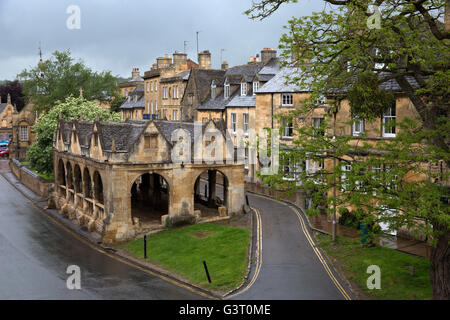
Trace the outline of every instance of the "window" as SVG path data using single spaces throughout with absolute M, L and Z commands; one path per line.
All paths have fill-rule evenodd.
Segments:
M 150 90 L 150 82 L 147 82 L 147 92 L 151 91 Z
M 151 114 L 154 114 L 154 104 L 152 99 L 151 104 Z
M 236 133 L 236 120 L 237 118 L 236 113 L 232 113 L 231 116 L 232 122 L 231 127 L 232 125 L 232 132 L 235 133 Z
M 247 135 L 248 135 L 248 129 L 249 119 L 249 115 L 248 113 L 244 113 L 243 116 L 243 124 L 244 134 Z
M 321 127 L 324 120 L 324 118 L 312 118 L 312 125 L 315 130 L 315 135 L 319 135 L 324 136 L 324 128 Z
M 173 120 L 179 120 L 178 115 L 178 110 L 173 110 Z
M 28 126 L 20 126 L 20 133 L 21 141 L 28 141 Z
M 163 99 L 167 99 L 167 87 L 163 87 Z
M 293 95 L 289 93 L 285 93 L 287 94 L 282 94 L 282 106 L 293 106 Z
M 348 183 L 346 182 L 347 178 L 347 172 L 350 172 L 351 170 L 351 165 L 347 164 L 341 166 L 341 181 L 342 189 L 343 191 L 348 189 Z
M 157 86 L 158 88 L 157 82 L 158 81 L 154 81 L 154 91 L 157 92 Z
M 255 82 L 257 81 L 253 82 L 253 95 L 256 95 L 256 92 L 259 88 L 259 82 Z
M 353 126 L 352 124 L 353 132 L 353 136 L 358 136 L 364 133 L 365 128 L 364 127 L 364 120 L 356 117 L 353 120 Z
M 224 86 L 224 98 L 227 99 L 230 97 L 230 86 L 227 80 L 226 79 Z
M 247 83 L 241 83 L 241 96 L 246 96 L 247 94 Z
M 147 149 L 157 149 L 158 143 L 158 136 L 156 135 L 146 135 L 148 136 L 144 136 L 144 148 Z
M 395 107 L 391 107 L 386 110 L 383 115 L 382 126 L 382 131 L 383 137 L 395 137 L 396 135 L 396 126 L 395 128 L 396 112 Z
M 284 138 L 293 137 L 293 130 L 292 119 L 290 118 L 282 118 L 282 137 Z
M 216 97 L 216 86 L 214 82 L 214 80 L 211 85 L 211 99 L 215 99 Z

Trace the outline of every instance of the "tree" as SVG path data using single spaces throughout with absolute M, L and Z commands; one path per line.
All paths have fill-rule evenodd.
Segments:
M 431 265 L 430 273 L 434 299 L 450 299 L 450 216 L 448 207 L 439 200 L 448 195 L 448 187 L 423 168 L 422 164 L 443 161 L 450 168 L 449 129 L 449 83 L 450 78 L 448 49 L 450 34 L 442 21 L 449 4 L 446 0 L 374 0 L 378 8 L 369 9 L 369 2 L 360 0 L 324 0 L 327 9 L 309 16 L 291 19 L 286 27 L 288 31 L 279 41 L 287 64 L 297 68 L 296 76 L 286 80 L 311 91 L 311 97 L 300 112 L 304 113 L 315 107 L 315 101 L 322 95 L 333 96 L 334 102 L 330 111 L 330 118 L 323 123 L 324 130 L 333 132 L 334 121 L 333 117 L 339 110 L 341 99 L 349 99 L 353 114 L 371 121 L 379 116 L 392 102 L 392 96 L 381 89 L 382 85 L 395 81 L 411 101 L 420 115 L 420 119 L 407 119 L 399 125 L 404 132 L 388 142 L 381 141 L 375 145 L 367 143 L 362 136 L 358 147 L 349 145 L 350 137 L 315 137 L 313 128 L 299 128 L 296 140 L 297 149 L 286 156 L 319 161 L 333 161 L 348 164 L 349 172 L 342 172 L 342 165 L 334 165 L 331 170 L 320 170 L 312 174 L 302 173 L 303 188 L 315 191 L 316 201 L 325 194 L 327 203 L 338 205 L 348 203 L 364 210 L 366 222 L 386 222 L 395 228 L 402 226 L 419 229 L 434 240 L 430 261 Z M 246 12 L 252 19 L 263 19 L 269 16 L 285 3 L 298 2 L 293 0 L 259 0 Z M 290 183 L 283 182 L 280 175 L 268 179 L 291 189 L 296 188 Z M 412 182 L 407 178 L 413 174 L 428 178 Z M 380 27 L 369 24 L 373 19 L 380 17 Z M 335 198 L 330 191 L 335 187 L 342 192 Z M 378 173 L 381 162 L 388 169 Z M 422 218 L 426 223 L 418 223 L 418 218 Z M 400 214 L 390 214 L 394 209 Z
M 49 174 L 53 172 L 53 135 L 57 128 L 58 120 L 61 114 L 63 120 L 81 119 L 94 121 L 98 115 L 99 121 L 120 121 L 121 117 L 119 113 L 112 113 L 108 110 L 104 110 L 95 101 L 87 101 L 80 97 L 75 98 L 70 96 L 63 102 L 58 101 L 52 109 L 39 118 L 33 129 L 36 133 L 36 142 L 28 149 L 27 154 L 28 160 L 32 168 L 42 173 Z
M 111 102 L 111 105 L 110 110 L 113 112 L 119 112 L 121 111 L 120 108 L 125 101 L 126 101 L 127 97 L 123 96 L 117 96 L 119 97 L 115 97 Z
M 10 94 L 11 96 L 11 101 L 14 106 L 15 104 L 18 112 L 19 112 L 23 109 L 24 105 L 24 96 L 22 92 L 22 86 L 18 80 L 13 80 L 15 81 L 5 81 L 5 83 L 1 85 L 0 86 L 0 94 L 2 103 L 7 101 L 7 95 Z
M 50 59 L 40 63 L 34 68 L 30 70 L 25 69 L 18 75 L 19 79 L 23 79 L 23 84 L 24 92 L 28 100 L 33 102 L 36 109 L 40 112 L 44 112 L 50 110 L 57 101 L 62 101 L 69 96 L 79 96 L 81 87 L 83 90 L 83 96 L 90 100 L 97 99 L 101 101 L 107 101 L 119 94 L 117 86 L 117 78 L 112 75 L 110 71 L 98 73 L 93 71 L 84 65 L 83 61 L 75 61 L 68 50 L 63 52 L 55 51 Z

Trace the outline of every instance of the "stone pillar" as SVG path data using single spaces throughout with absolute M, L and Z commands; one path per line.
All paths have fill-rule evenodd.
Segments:
M 208 187 L 209 191 L 208 198 L 208 205 L 211 207 L 215 206 L 216 194 L 216 173 L 218 173 L 214 170 L 208 170 L 208 182 L 209 186 Z

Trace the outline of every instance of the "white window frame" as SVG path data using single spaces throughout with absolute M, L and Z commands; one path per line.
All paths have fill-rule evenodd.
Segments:
M 392 130 L 392 128 L 394 132 L 386 132 L 386 126 L 389 122 L 397 120 L 396 119 L 396 112 L 395 107 L 391 107 L 383 113 L 382 126 L 382 133 L 383 137 L 392 138 L 396 137 L 396 125 L 388 129 Z
M 225 80 L 224 89 L 224 98 L 227 99 L 230 97 L 230 85 L 227 80 L 226 82 Z
M 292 118 L 288 118 L 284 117 L 283 116 L 281 126 L 282 124 L 282 138 L 293 138 L 293 122 Z
M 256 92 L 259 88 L 259 82 L 255 81 L 253 83 L 253 95 L 256 95 Z
M 293 105 L 293 94 L 291 93 L 283 93 L 281 97 L 282 105 L 283 106 L 292 107 Z
M 28 130 L 28 126 L 20 126 L 20 135 L 21 141 L 28 141 L 29 139 Z
M 249 122 L 249 113 L 243 113 L 243 125 L 244 135 L 248 136 Z
M 364 119 L 358 117 L 354 117 L 352 126 L 352 130 L 353 136 L 358 136 L 364 133 L 365 131 L 365 123 Z M 359 128 L 358 130 L 358 126 L 359 123 Z
M 244 168 L 248 170 L 249 168 L 249 149 L 247 146 L 244 150 Z
M 147 87 L 146 85 L 147 89 L 147 92 L 150 92 L 150 82 L 147 82 Z
M 246 96 L 247 94 L 247 83 L 243 82 L 241 84 L 241 96 Z
M 323 123 L 324 119 L 325 118 L 312 118 L 312 126 L 315 130 L 315 135 L 318 135 L 317 129 L 321 129 L 321 124 Z M 321 133 L 320 135 L 322 135 Z M 323 134 L 324 136 L 324 133 Z
M 152 99 L 151 104 L 151 108 L 150 111 L 151 109 L 151 114 L 154 114 L 154 104 Z
M 232 133 L 236 133 L 237 129 L 237 114 L 235 113 L 231 113 L 231 125 Z
M 211 99 L 215 99 L 216 97 L 216 90 L 217 86 L 215 85 L 214 80 L 211 85 Z

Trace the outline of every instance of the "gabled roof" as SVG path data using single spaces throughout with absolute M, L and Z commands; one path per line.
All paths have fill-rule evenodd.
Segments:
M 1 103 L 0 106 L 0 113 L 3 112 L 4 108 L 5 109 L 7 105 L 7 103 Z
M 296 68 L 283 68 L 270 80 L 266 83 L 260 88 L 258 89 L 257 93 L 283 93 L 306 92 L 309 90 L 305 89 L 301 89 L 297 84 L 288 83 L 288 79 L 294 76 L 298 76 L 297 72 L 298 72 Z
M 142 86 L 138 86 L 130 93 L 128 97 L 125 101 L 121 106 L 120 109 L 130 109 L 141 108 L 145 108 L 145 94 L 144 87 Z
M 199 96 L 199 101 L 203 101 L 209 96 L 211 83 L 214 80 L 218 82 L 222 81 L 225 71 L 221 70 L 192 69 L 190 73 L 189 81 L 194 81 L 198 90 Z
M 217 95 L 215 99 L 209 99 L 204 103 L 198 107 L 197 106 L 197 110 L 225 110 L 225 109 L 229 102 L 231 102 L 233 98 L 239 94 L 239 90 L 236 90 L 229 98 L 225 99 L 224 94 Z
M 258 63 L 249 63 L 249 64 L 232 67 L 227 70 L 225 76 L 228 79 L 235 79 L 240 78 L 239 81 L 243 78 L 246 82 L 252 82 L 256 74 L 263 68 L 263 64 L 260 62 L 256 62 Z M 233 80 L 229 80 L 230 82 Z
M 225 106 L 227 107 L 255 107 L 256 105 L 256 96 L 252 95 L 242 96 L 240 94 L 235 96 L 234 96 L 232 100 Z

